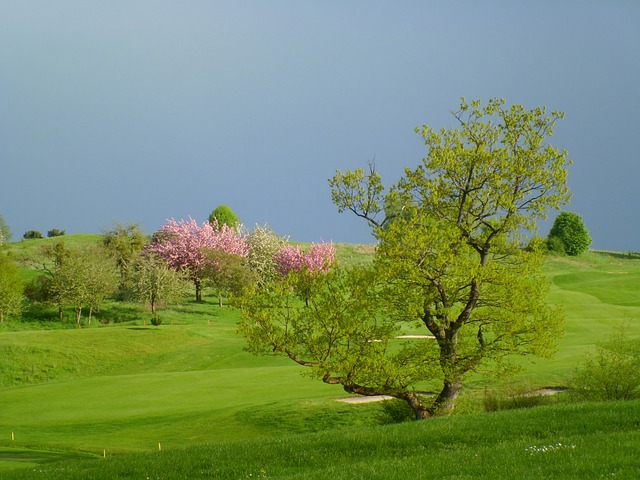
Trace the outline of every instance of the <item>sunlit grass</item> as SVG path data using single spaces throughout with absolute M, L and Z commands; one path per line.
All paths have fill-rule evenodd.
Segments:
M 638 424 L 640 402 L 627 402 L 614 404 L 583 404 L 555 406 L 480 415 L 467 415 L 406 424 L 326 431 L 313 434 L 289 435 L 263 439 L 181 448 L 153 445 L 145 452 L 112 456 L 80 462 L 62 462 L 28 470 L 15 471 L 5 478 L 85 479 L 90 478 L 122 479 L 127 478 L 192 479 L 207 478 L 230 479 L 254 478 L 289 479 L 493 479 L 533 479 L 638 478 L 637 448 L 640 443 Z
M 46 458 L 28 464 L 0 459 L 0 469 L 23 468 L 15 478 L 259 478 L 564 478 L 599 478 L 615 472 L 617 478 L 634 478 L 630 454 L 638 448 L 639 404 L 568 405 L 561 395 L 524 413 L 513 411 L 479 415 L 486 395 L 503 395 L 502 402 L 512 393 L 565 384 L 570 373 L 594 344 L 605 339 L 618 323 L 628 321 L 631 334 L 640 334 L 640 259 L 634 256 L 590 252 L 578 258 L 550 257 L 544 267 L 551 283 L 550 302 L 564 304 L 567 315 L 566 332 L 554 359 L 522 360 L 524 371 L 515 377 L 489 380 L 479 376 L 470 377 L 454 417 L 400 426 L 382 427 L 381 404 L 347 405 L 332 400 L 345 394 L 341 389 L 302 375 L 303 370 L 285 358 L 254 357 L 243 350 L 244 340 L 236 334 L 239 312 L 226 306 L 220 308 L 212 297 L 199 304 L 188 297 L 182 306 L 164 307 L 161 327 L 149 325 L 150 313 L 139 305 L 108 302 L 96 313 L 92 325 L 77 330 L 70 310 L 61 324 L 54 309 L 28 310 L 24 319 L 7 321 L 0 328 L 0 446 L 87 452 L 106 459 L 45 465 Z M 339 262 L 359 264 L 371 261 L 371 246 L 337 245 Z M 18 243 L 23 253 L 55 238 Z M 96 241 L 96 237 L 67 237 L 80 242 Z M 455 465 L 449 458 L 456 451 Z

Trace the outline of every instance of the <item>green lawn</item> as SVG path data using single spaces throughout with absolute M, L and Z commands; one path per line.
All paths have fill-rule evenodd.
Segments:
M 337 429 L 310 434 L 280 435 L 268 439 L 248 440 L 181 448 L 160 446 L 146 451 L 80 461 L 62 461 L 4 472 L 4 479 L 82 480 L 93 479 L 233 479 L 262 478 L 295 480 L 330 479 L 476 479 L 499 480 L 526 479 L 595 479 L 600 478 L 637 479 L 640 475 L 637 453 L 640 440 L 640 401 L 612 404 L 582 404 L 550 406 L 485 414 L 461 415 L 427 421 L 384 426 Z
M 459 412 L 477 412 L 445 419 L 381 427 L 382 404 L 350 405 L 333 401 L 345 392 L 304 375 L 302 369 L 284 358 L 255 357 L 243 351 L 243 340 L 235 333 L 239 314 L 229 307 L 218 307 L 213 297 L 200 304 L 190 301 L 162 312 L 164 324 L 156 328 L 144 323 L 149 315 L 134 305 L 108 304 L 98 312 L 92 325 L 74 329 L 72 317 L 60 324 L 53 311 L 0 324 L 0 478 L 261 478 L 429 478 L 547 478 L 599 478 L 615 472 L 617 478 L 629 478 L 630 451 L 637 451 L 640 407 L 637 403 L 602 405 L 555 405 L 530 410 L 480 414 L 484 389 L 513 385 L 529 388 L 566 385 L 567 378 L 596 342 L 604 340 L 620 322 L 628 322 L 632 333 L 640 335 L 640 257 L 592 251 L 576 259 L 550 257 L 544 268 L 552 283 L 550 302 L 562 303 L 567 313 L 566 332 L 553 359 L 524 360 L 522 374 L 499 382 L 473 377 L 460 402 Z M 340 262 L 353 264 L 370 262 L 372 247 L 337 245 Z M 54 239 L 14 243 L 16 256 L 28 257 L 38 245 Z M 559 443 L 577 446 L 540 452 L 525 450 Z M 68 236 L 64 241 L 90 242 L 96 238 Z M 96 455 L 101 459 L 78 463 L 80 454 Z M 456 452 L 455 468 L 447 466 L 452 452 Z M 36 470 L 48 473 L 33 477 Z

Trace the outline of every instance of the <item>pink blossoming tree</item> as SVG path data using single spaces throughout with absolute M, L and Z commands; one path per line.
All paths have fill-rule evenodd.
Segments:
M 211 267 L 207 260 L 207 251 L 216 251 L 246 257 L 249 252 L 249 246 L 245 238 L 235 229 L 223 224 L 205 222 L 200 226 L 190 216 L 188 221 L 170 219 L 155 236 L 154 240 L 146 247 L 146 251 L 155 254 L 166 261 L 169 266 L 178 271 L 187 272 L 196 289 L 196 301 L 202 301 L 202 283 L 207 272 Z
M 286 245 L 280 251 L 275 254 L 274 258 L 278 272 L 284 276 L 293 271 L 299 273 L 306 271 L 311 274 L 320 273 L 326 273 L 335 261 L 335 248 L 331 242 L 329 243 L 313 244 L 309 250 L 304 251 L 298 246 Z

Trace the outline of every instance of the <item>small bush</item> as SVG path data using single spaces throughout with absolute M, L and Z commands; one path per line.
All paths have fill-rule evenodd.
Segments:
M 558 237 L 550 237 L 545 241 L 546 250 L 552 254 L 561 255 L 565 255 L 566 253 L 564 242 Z
M 640 339 L 627 337 L 626 327 L 622 326 L 605 342 L 597 346 L 595 352 L 588 354 L 583 365 L 575 370 L 570 382 L 572 398 L 582 400 L 624 400 L 640 398 Z
M 42 233 L 36 230 L 30 230 L 24 233 L 23 238 L 26 239 L 39 239 L 43 238 L 43 237 Z
M 52 229 L 47 231 L 47 237 L 52 238 L 52 237 L 63 236 L 66 234 L 66 230 Z
M 398 399 L 390 399 L 380 402 L 381 406 L 380 412 L 377 416 L 378 421 L 382 424 L 393 424 L 406 422 L 415 420 L 415 415 L 408 403 L 403 400 Z
M 162 320 L 160 316 L 157 313 L 152 317 L 151 321 L 152 325 L 157 326 L 161 325 L 162 324 Z

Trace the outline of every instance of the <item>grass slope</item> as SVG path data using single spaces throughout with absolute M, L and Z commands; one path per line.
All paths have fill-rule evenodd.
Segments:
M 231 442 L 219 445 L 204 445 L 187 448 L 168 448 L 143 453 L 119 455 L 89 461 L 61 462 L 28 470 L 22 469 L 6 473 L 6 479 L 124 479 L 128 478 L 157 479 L 234 479 L 258 478 L 283 479 L 438 479 L 568 479 L 603 478 L 636 479 L 640 474 L 637 452 L 640 435 L 640 401 L 614 404 L 585 404 L 554 406 L 487 414 L 465 415 L 397 425 L 343 429 L 310 434 L 281 436 L 266 440 Z

